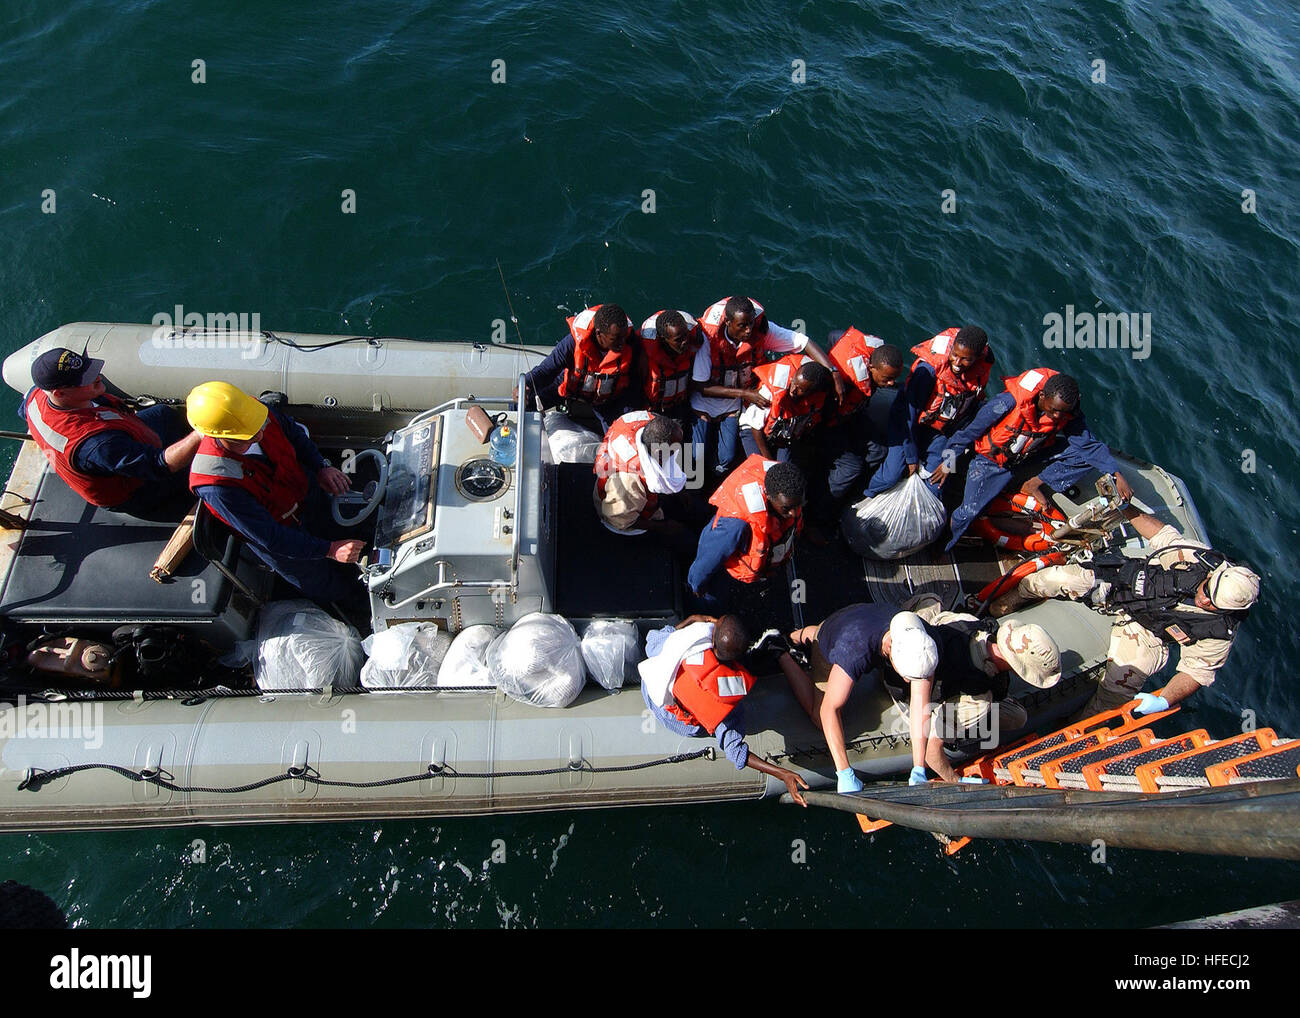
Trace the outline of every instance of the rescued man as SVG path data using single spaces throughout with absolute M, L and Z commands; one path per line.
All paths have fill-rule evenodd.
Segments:
M 564 400 L 589 405 L 604 433 L 621 414 L 644 406 L 644 397 L 634 382 L 633 366 L 638 338 L 630 318 L 618 304 L 605 303 L 592 306 L 567 319 L 569 333 L 558 342 L 550 354 L 527 374 L 525 400 L 530 402 L 533 392 L 538 395 L 545 410 Z
M 768 762 L 751 753 L 746 740 L 743 700 L 757 680 L 742 662 L 749 640 L 744 624 L 737 616 L 691 615 L 672 630 L 653 631 L 647 639 L 647 659 L 639 665 L 644 700 L 654 716 L 672 732 L 692 737 L 708 734 L 714 737 L 728 759 L 740 770 L 748 767 L 781 780 L 794 800 L 801 805 L 808 805 L 799 790 L 809 787 L 796 773 Z
M 975 325 L 947 329 L 911 350 L 915 357 L 907 383 L 905 397 L 910 415 L 909 443 L 906 452 L 906 468 L 910 471 L 920 466 L 923 476 L 930 477 L 943 461 L 943 453 L 951 438 L 974 418 L 982 405 L 995 358 L 985 331 Z
M 741 443 L 747 455 L 757 454 L 766 459 L 785 461 L 791 458 L 793 449 L 822 421 L 831 381 L 830 373 L 819 364 L 795 354 L 756 368 L 754 374 L 758 389 L 770 402 L 768 407 L 750 406 L 743 410 L 738 420 Z
M 1130 499 L 1132 492 L 1109 449 L 1090 433 L 1080 406 L 1078 383 L 1071 377 L 1047 368 L 1036 368 L 1004 380 L 1007 390 L 988 401 L 967 426 L 957 432 L 948 442 L 943 462 L 938 462 L 929 479 L 937 488 L 950 476 L 949 465 L 973 446 L 974 452 L 966 477 L 963 501 L 950 517 L 951 538 L 945 549 L 950 551 L 972 522 L 1009 483 L 1014 469 L 1033 463 L 1038 472 L 1019 489 L 1046 503 L 1050 501 L 1042 486 L 1064 490 L 1094 470 L 1114 476 L 1120 500 Z
M 688 591 L 695 604 L 707 611 L 720 611 L 736 603 L 748 586 L 764 581 L 787 560 L 802 524 L 802 508 L 805 497 L 805 480 L 802 471 L 792 463 L 779 463 L 756 455 L 748 457 L 726 478 L 709 500 L 717 511 L 699 536 L 697 553 L 687 576 Z
M 691 404 L 696 416 L 692 438 L 696 457 L 701 463 L 712 462 L 716 477 L 726 476 L 738 455 L 738 413 L 747 405 L 766 409 L 770 402 L 753 387 L 753 370 L 764 362 L 792 353 L 805 353 L 828 370 L 833 366 L 823 351 L 805 335 L 769 322 L 761 305 L 745 296 L 733 296 L 716 301 L 698 319 L 704 337 L 693 365 Z M 834 382 L 838 394 L 845 390 L 842 378 Z
M 61 348 L 45 351 L 31 364 L 33 384 L 18 412 L 26 421 L 33 439 L 59 477 L 87 503 L 134 514 L 146 513 L 187 492 L 188 468 L 202 436 L 196 431 L 186 432 L 177 409 L 160 404 L 133 413 L 121 399 L 107 393 L 102 373 L 104 361 Z
M 855 483 L 866 473 L 871 477 L 865 493 L 873 496 L 891 487 L 897 478 L 888 481 L 881 471 L 890 458 L 897 461 L 901 475 L 907 431 L 906 417 L 896 386 L 903 367 L 903 353 L 898 347 L 852 327 L 842 334 L 832 347 L 830 355 L 838 373 L 846 379 L 845 392 L 830 419 L 830 428 L 826 444 L 830 466 L 826 483 L 830 499 L 821 515 L 828 521 L 835 517 L 843 500 L 854 492 Z
M 991 603 L 989 613 L 1000 616 L 1032 601 L 1052 597 L 1084 598 L 1104 612 L 1118 616 L 1112 628 L 1105 674 L 1085 712 L 1085 716 L 1114 708 L 1133 697 L 1140 701 L 1136 714 L 1164 711 L 1211 683 L 1227 659 L 1238 629 L 1259 596 L 1260 577 L 1247 567 L 1235 564 L 1203 543 L 1184 537 L 1176 528 L 1130 506 L 1124 512 L 1153 551 L 1142 558 L 1115 557 L 1094 561 L 1091 568 L 1071 564 L 1047 567 L 1023 578 L 1014 590 Z M 1155 694 L 1141 692 L 1145 682 L 1167 664 L 1171 642 L 1179 646 L 1176 674 Z
M 679 422 L 687 433 L 693 430 L 695 415 L 690 406 L 690 382 L 695 356 L 702 342 L 702 333 L 695 318 L 681 310 L 662 310 L 645 320 L 641 327 L 634 370 L 642 388 L 645 410 L 670 417 Z
M 673 418 L 644 411 L 632 411 L 617 419 L 603 438 L 594 463 L 595 482 L 593 500 L 602 523 L 613 532 L 626 535 L 637 535 L 648 532 L 666 537 L 683 545 L 692 544 L 699 529 L 691 530 L 687 524 L 694 522 L 696 529 L 703 524 L 702 500 L 697 510 L 692 495 L 686 491 L 689 479 L 681 464 L 684 437 L 681 425 Z

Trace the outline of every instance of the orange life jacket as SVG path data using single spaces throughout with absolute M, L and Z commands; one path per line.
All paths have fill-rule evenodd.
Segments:
M 769 397 L 771 404 L 767 410 L 763 430 L 768 439 L 786 447 L 800 438 L 808 429 L 820 421 L 827 396 L 825 391 L 811 393 L 798 400 L 790 394 L 789 385 L 804 360 L 803 354 L 790 354 L 777 361 L 755 368 L 754 373 L 759 389 Z
M 712 649 L 706 649 L 682 660 L 670 689 L 675 702 L 666 706 L 667 711 L 685 723 L 700 725 L 713 735 L 718 726 L 753 687 L 757 679 L 739 662 L 723 663 L 718 661 Z
M 636 439 L 640 432 L 652 420 L 653 415 L 646 411 L 635 411 L 623 415 L 612 424 L 598 450 L 594 466 L 597 493 L 603 500 L 608 479 L 617 473 L 633 474 L 645 481 L 645 476 L 641 466 Z M 658 508 L 659 496 L 647 488 L 647 501 L 636 521 L 638 526 L 653 517 Z
M 1065 515 L 1054 505 L 1041 503 L 1032 496 L 1019 491 L 1010 496 L 998 495 L 988 506 L 985 513 L 971 523 L 969 533 L 981 537 L 1002 548 L 1014 551 L 1036 552 L 1049 550 L 1055 546 L 1051 536 L 1057 525 L 1066 521 Z M 1025 535 L 1009 533 L 1001 529 L 990 517 L 1007 515 L 1023 516 L 1033 521 L 1038 530 Z
M 1054 440 L 1056 433 L 1072 420 L 1073 415 L 1067 414 L 1057 423 L 1039 416 L 1035 402 L 1047 381 L 1059 372 L 1046 368 L 1036 368 L 1025 372 L 1018 376 L 1003 378 L 1004 384 L 1016 401 L 1013 409 L 976 440 L 974 450 L 1002 467 L 1011 468 L 1024 461 L 1035 452 Z
M 601 348 L 595 338 L 594 316 L 602 305 L 595 305 L 568 319 L 570 331 L 575 341 L 572 367 L 566 367 L 557 391 L 565 397 L 579 397 L 593 404 L 601 404 L 625 390 L 631 381 L 631 371 L 637 336 L 630 319 L 626 322 L 632 332 L 620 351 L 607 351 Z
M 880 337 L 866 334 L 851 326 L 834 344 L 828 355 L 831 361 L 847 381 L 844 398 L 839 409 L 840 416 L 847 416 L 873 394 L 876 388 L 869 371 L 870 360 L 875 350 L 885 343 Z
M 644 384 L 644 391 L 648 408 L 656 412 L 666 412 L 680 405 L 689 397 L 689 385 L 695 356 L 702 341 L 699 323 L 687 312 L 680 312 L 687 323 L 688 341 L 680 354 L 675 354 L 657 338 L 657 319 L 663 309 L 646 320 L 641 327 L 642 349 L 645 355 L 648 369 Z
M 192 492 L 205 485 L 225 485 L 244 489 L 269 511 L 276 522 L 291 526 L 300 524 L 302 507 L 308 492 L 309 480 L 297 457 L 297 453 L 274 414 L 269 414 L 259 443 L 264 457 L 235 453 L 218 445 L 214 438 L 203 436 L 191 465 L 189 486 Z M 235 526 L 214 511 L 215 515 L 229 526 Z
M 746 389 L 752 387 L 752 369 L 762 362 L 766 319 L 763 307 L 751 298 L 755 313 L 750 342 L 734 344 L 726 335 L 725 308 L 730 296 L 714 303 L 700 316 L 698 324 L 710 344 L 711 370 L 709 385 Z
M 97 476 L 81 472 L 73 466 L 75 454 L 81 443 L 91 436 L 115 430 L 122 431 L 137 441 L 156 448 L 162 448 L 162 441 L 154 431 L 142 422 L 117 398 L 106 394 L 97 398 L 96 405 L 81 409 L 66 409 L 55 407 L 44 390 L 34 387 L 27 400 L 25 412 L 31 436 L 54 470 L 66 484 L 89 504 L 107 507 L 117 506 L 127 501 L 145 482 L 141 478 L 121 476 Z
M 777 462 L 755 454 L 748 457 L 725 479 L 709 500 L 717 509 L 712 527 L 722 518 L 737 518 L 747 523 L 750 529 L 750 539 L 746 548 L 732 553 L 724 562 L 724 569 L 739 582 L 753 582 L 770 569 L 779 565 L 788 557 L 794 540 L 801 527 L 802 514 L 799 510 L 788 520 L 769 510 L 764 489 L 766 471 Z
M 917 423 L 944 432 L 966 417 L 982 398 L 989 379 L 994 359 L 991 349 L 986 346 L 982 358 L 961 376 L 954 373 L 949 360 L 953 340 L 960 329 L 950 327 L 930 340 L 913 347 L 911 352 L 920 360 L 931 366 L 935 376 L 935 385 L 928 405 L 918 413 Z

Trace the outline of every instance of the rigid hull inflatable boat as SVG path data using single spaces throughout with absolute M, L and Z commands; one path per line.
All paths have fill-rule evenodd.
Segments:
M 708 739 L 683 738 L 653 724 L 638 687 L 609 692 L 592 684 L 566 709 L 532 708 L 490 688 L 466 688 L 439 673 L 438 688 L 420 691 L 267 693 L 198 675 L 181 647 L 213 657 L 252 637 L 259 606 L 270 596 L 270 580 L 228 529 L 196 523 L 195 550 L 164 585 L 148 575 L 177 520 L 143 521 L 86 505 L 49 469 L 34 443 L 24 442 L 0 506 L 25 523 L 0 545 L 0 610 L 7 649 L 0 712 L 0 831 L 428 816 L 753 799 L 783 793 L 782 782 L 730 764 Z M 250 392 L 279 391 L 327 457 L 357 457 L 359 484 L 378 478 L 366 579 L 373 631 L 414 620 L 454 633 L 481 622 L 505 627 L 533 611 L 561 614 L 580 630 L 592 618 L 631 620 L 644 632 L 682 617 L 678 567 L 651 539 L 612 535 L 599 524 L 591 507 L 592 466 L 553 462 L 543 415 L 511 403 L 520 376 L 549 351 L 539 348 L 293 334 L 163 332 L 150 326 L 80 323 L 57 328 L 6 359 L 3 379 L 18 392 L 27 392 L 34 357 L 60 346 L 104 359 L 106 375 L 121 391 L 180 401 L 195 384 L 219 378 Z M 842 605 L 870 599 L 897 602 L 927 590 L 954 606 L 1017 563 L 989 547 L 881 564 L 800 546 L 796 565 L 807 599 L 779 599 L 766 623 L 786 627 L 819 620 Z M 1016 614 L 1054 633 L 1062 649 L 1064 678 L 1053 690 L 1035 690 L 1013 677 L 1012 690 L 1036 729 L 1076 711 L 1091 694 L 1108 650 L 1110 620 L 1079 604 L 1051 600 Z M 127 626 L 139 647 L 154 646 L 163 671 L 148 683 L 112 689 L 60 682 L 26 665 L 26 651 L 43 633 L 108 641 Z M 764 679 L 746 700 L 750 750 L 800 773 L 813 788 L 834 788 L 834 768 L 820 736 L 778 676 Z M 851 763 L 865 775 L 905 774 L 912 760 L 906 720 L 883 690 L 860 689 L 843 713 Z M 1195 539 L 1205 531 L 1181 481 L 1153 465 L 1122 457 L 1136 497 Z M 488 451 L 464 423 L 474 406 L 514 422 L 518 442 L 512 467 L 481 468 Z M 1140 555 L 1145 542 L 1127 530 L 1125 550 Z M 1067 513 L 1088 501 L 1060 499 Z

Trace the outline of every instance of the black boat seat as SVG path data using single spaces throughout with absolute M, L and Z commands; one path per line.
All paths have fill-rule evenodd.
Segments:
M 662 540 L 651 535 L 627 536 L 612 533 L 601 523 L 591 497 L 595 480 L 592 464 L 558 464 L 553 467 L 557 501 L 557 546 L 555 611 L 570 618 L 613 617 L 639 619 L 666 619 L 680 614 L 680 581 L 677 565 Z
M 0 615 L 23 624 L 72 624 L 108 630 L 126 623 L 154 623 L 198 628 L 200 636 L 219 647 L 247 637 L 253 606 L 242 595 L 232 606 L 233 577 L 255 594 L 268 588 L 253 566 L 240 560 L 239 543 L 229 538 L 212 562 L 193 553 L 180 563 L 169 581 L 158 583 L 148 573 L 192 501 L 177 501 L 172 512 L 159 512 L 156 519 L 143 519 L 88 504 L 48 468 L 39 481 L 29 526 L 18 535 L 14 564 L 0 591 Z

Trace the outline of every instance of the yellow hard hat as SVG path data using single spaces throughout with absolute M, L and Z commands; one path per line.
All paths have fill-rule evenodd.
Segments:
M 205 436 L 243 441 L 252 439 L 264 425 L 268 415 L 267 406 L 227 382 L 215 381 L 199 384 L 189 394 L 186 401 L 186 414 L 190 426 Z

